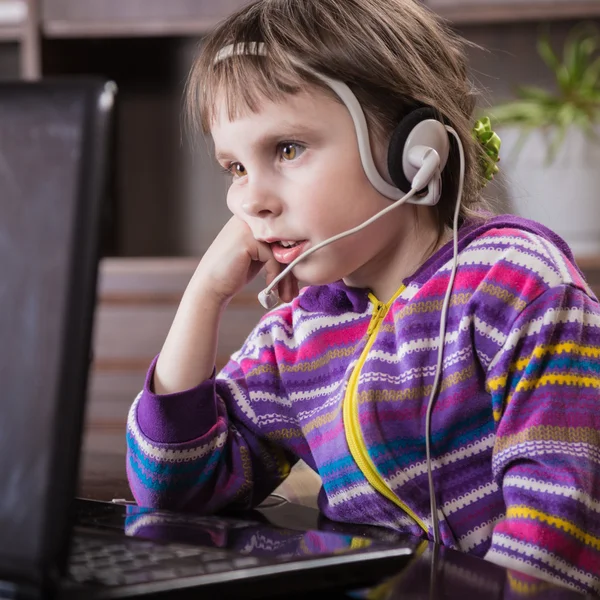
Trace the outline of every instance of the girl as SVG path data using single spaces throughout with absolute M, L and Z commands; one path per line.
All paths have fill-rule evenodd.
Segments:
M 226 200 L 233 215 L 202 259 L 186 291 L 163 348 L 131 410 L 128 425 L 128 475 L 135 498 L 140 505 L 209 512 L 227 507 L 254 507 L 279 485 L 300 458 L 323 478 L 318 506 L 332 520 L 390 526 L 574 588 L 600 591 L 600 486 L 596 473 L 600 455 L 600 308 L 563 241 L 540 225 L 511 217 L 490 217 L 481 198 L 485 172 L 491 170 L 473 130 L 474 89 L 467 79 L 463 43 L 415 0 L 258 0 L 225 21 L 206 41 L 189 80 L 189 112 L 214 138 L 217 159 L 233 180 Z M 228 301 L 264 267 L 268 283 L 295 260 L 299 260 L 277 286 L 285 303 L 268 312 L 220 374 L 214 371 L 219 320 Z M 392 205 L 394 211 L 359 230 L 355 228 Z M 347 229 L 356 232 L 324 247 L 318 245 Z

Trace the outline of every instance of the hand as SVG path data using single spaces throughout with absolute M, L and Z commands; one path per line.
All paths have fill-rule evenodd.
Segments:
M 266 285 L 270 284 L 281 271 L 282 266 L 274 257 L 269 244 L 257 241 L 246 223 L 234 215 L 223 228 L 201 260 L 194 277 L 205 291 L 209 291 L 222 301 L 227 302 L 234 296 L 264 268 L 266 277 Z M 289 302 L 298 295 L 298 282 L 290 272 L 278 285 L 279 296 L 285 302 Z

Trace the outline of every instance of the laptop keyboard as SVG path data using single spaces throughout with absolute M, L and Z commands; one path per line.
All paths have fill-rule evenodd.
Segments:
M 266 564 L 272 564 L 273 560 L 260 559 L 254 556 L 236 556 L 222 550 L 174 543 L 162 544 L 135 539 L 106 536 L 100 537 L 77 535 L 73 539 L 69 567 L 69 579 L 80 584 L 98 584 L 106 586 L 113 586 L 146 583 L 155 581 L 222 573 L 235 570 L 252 568 Z

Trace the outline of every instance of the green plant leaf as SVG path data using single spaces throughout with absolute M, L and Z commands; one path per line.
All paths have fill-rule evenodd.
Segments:
M 587 91 L 594 91 L 600 99 L 600 90 L 598 89 L 600 73 L 600 57 L 597 57 L 586 69 L 581 78 L 581 88 Z
M 564 64 L 570 73 L 571 77 L 571 84 L 574 86 L 578 85 L 588 66 L 591 58 L 598 47 L 598 31 L 596 27 L 585 23 L 572 29 L 567 38 L 564 48 Z
M 571 104 L 564 104 L 558 108 L 556 115 L 557 124 L 561 129 L 565 129 L 572 125 L 575 121 L 578 113 L 579 112 L 577 108 Z
M 570 95 L 572 91 L 571 80 L 571 75 L 566 65 L 560 65 L 555 73 L 557 81 L 559 88 L 564 95 Z
M 560 66 L 560 62 L 553 49 L 552 48 L 548 35 L 544 33 L 538 40 L 537 45 L 537 49 L 538 53 L 547 65 L 552 71 L 556 72 Z
M 540 35 L 537 42 L 538 53 L 555 78 L 558 92 L 551 92 L 535 86 L 520 86 L 515 91 L 516 99 L 496 106 L 490 111 L 496 123 L 501 126 L 514 125 L 527 132 L 539 127 L 547 131 L 548 151 L 548 159 L 553 160 L 565 138 L 568 129 L 572 127 L 580 127 L 590 138 L 599 139 L 597 126 L 600 122 L 600 57 L 598 53 L 600 49 L 600 32 L 597 27 L 584 23 L 573 28 L 569 33 L 562 49 L 562 61 L 552 47 L 548 33 Z
M 519 97 L 525 100 L 532 101 L 546 102 L 551 101 L 553 97 L 552 93 L 542 88 L 531 86 L 518 86 L 517 93 Z

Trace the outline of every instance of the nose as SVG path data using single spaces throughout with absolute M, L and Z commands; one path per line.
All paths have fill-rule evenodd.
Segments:
M 282 208 L 282 202 L 273 187 L 266 181 L 262 181 L 257 178 L 248 181 L 244 191 L 244 195 L 241 203 L 241 207 L 245 214 L 252 217 L 262 217 L 277 216 L 281 214 Z

